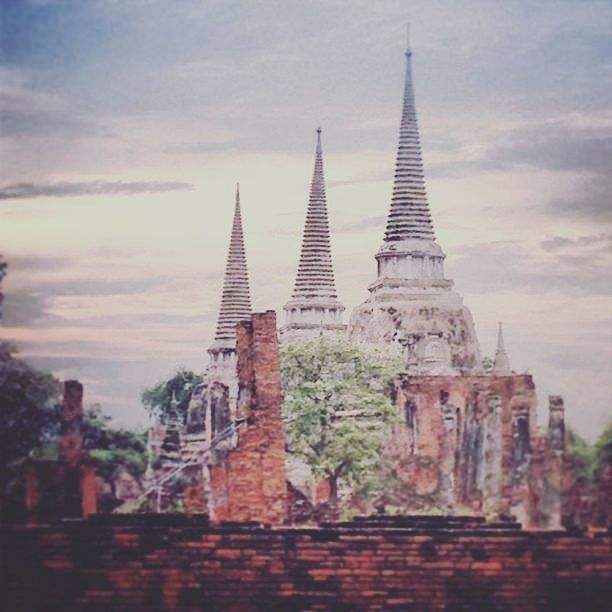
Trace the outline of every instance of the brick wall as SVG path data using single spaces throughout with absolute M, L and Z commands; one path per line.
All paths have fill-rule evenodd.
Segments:
M 240 429 L 236 448 L 218 457 L 219 463 L 209 466 L 211 497 L 211 513 L 214 521 L 256 521 L 273 524 L 282 524 L 288 516 L 288 497 L 285 467 L 284 437 L 282 419 L 282 396 L 280 376 L 280 361 L 275 312 L 269 311 L 252 315 L 251 321 L 239 323 L 236 328 L 238 391 L 237 415 L 247 420 L 245 425 Z
M 563 412 L 561 398 L 555 398 L 554 417 L 547 436 L 539 437 L 536 427 L 536 396 L 534 383 L 530 375 L 504 376 L 404 376 L 397 391 L 397 404 L 402 423 L 396 428 L 387 451 L 406 487 L 402 492 L 401 505 L 411 511 L 434 507 L 483 513 L 489 516 L 514 515 L 527 527 L 557 527 L 560 523 L 560 487 L 563 440 Z
M 436 517 L 428 519 L 385 519 L 309 529 L 267 528 L 233 524 L 213 528 L 200 519 L 159 515 L 106 518 L 36 527 L 0 527 L 0 559 L 3 605 L 6 612 L 43 610 L 56 611 L 183 610 L 450 610 L 585 611 L 608 610 L 612 595 L 611 534 L 587 537 L 556 532 L 522 532 L 513 525 L 485 525 L 477 521 Z
M 94 468 L 88 463 L 89 455 L 82 447 L 83 395 L 83 385 L 75 380 L 64 381 L 63 390 L 61 430 L 58 442 L 58 456 L 52 459 L 29 459 L 24 466 L 24 476 L 26 492 L 25 499 L 26 510 L 29 522 L 53 520 L 63 517 L 78 517 L 87 516 L 97 511 L 97 487 Z

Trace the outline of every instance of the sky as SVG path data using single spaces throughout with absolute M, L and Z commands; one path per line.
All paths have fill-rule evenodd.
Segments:
M 239 180 L 253 305 L 257 311 L 275 308 L 282 323 L 282 305 L 291 297 L 314 158 L 316 128 L 321 125 L 337 291 L 348 312 L 364 300 L 376 273 L 374 255 L 381 244 L 390 200 L 403 88 L 406 24 L 410 22 L 416 98 L 431 211 L 438 241 L 446 253 L 445 271 L 473 314 L 483 355 L 494 355 L 497 321 L 504 321 L 506 347 L 514 370 L 535 375 L 541 424 L 546 422 L 548 394 L 564 395 L 568 424 L 592 441 L 612 415 L 612 8 L 607 0 L 378 0 L 264 0 L 257 2 L 222 0 L 3 0 L 1 10 L 0 77 L 0 251 L 9 264 L 1 337 L 16 342 L 24 359 L 63 378 L 79 378 L 85 385 L 86 402 L 95 402 L 124 425 L 147 422 L 139 397 L 143 389 L 168 378 L 180 367 L 203 371 L 214 332 L 231 223 L 235 185 Z

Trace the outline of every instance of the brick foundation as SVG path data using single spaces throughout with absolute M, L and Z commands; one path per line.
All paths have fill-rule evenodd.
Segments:
M 588 611 L 607 610 L 612 597 L 612 561 L 610 533 L 588 537 L 557 532 L 523 532 L 514 525 L 485 525 L 479 521 L 434 517 L 427 519 L 399 518 L 307 529 L 263 528 L 232 524 L 215 528 L 206 524 L 200 517 L 146 516 L 107 518 L 37 527 L 0 527 L 0 560 L 3 584 L 3 605 L 6 612 L 45 610 L 79 611 L 172 610 L 420 610 Z

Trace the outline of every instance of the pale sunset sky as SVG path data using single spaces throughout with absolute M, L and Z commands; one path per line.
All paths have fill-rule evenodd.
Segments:
M 406 24 L 410 21 L 416 96 L 431 211 L 438 241 L 446 253 L 446 274 L 473 313 L 483 355 L 494 355 L 497 320 L 504 321 L 506 347 L 514 370 L 533 373 L 538 391 L 540 421 L 546 421 L 548 394 L 564 395 L 569 424 L 592 441 L 612 414 L 612 7 L 607 0 L 324 0 L 241 0 L 3 0 L 1 9 L 0 85 L 0 252 L 9 264 L 1 339 L 16 341 L 23 359 L 62 378 L 78 378 L 85 384 L 86 402 L 97 402 L 122 424 L 147 422 L 139 397 L 144 388 L 171 376 L 180 366 L 203 371 L 214 332 L 231 223 L 235 185 L 239 181 L 253 305 L 255 310 L 276 309 L 280 317 L 293 288 L 314 157 L 316 127 L 321 126 L 337 291 L 348 312 L 365 299 L 376 272 L 374 256 L 382 240 L 391 193 L 403 88 Z

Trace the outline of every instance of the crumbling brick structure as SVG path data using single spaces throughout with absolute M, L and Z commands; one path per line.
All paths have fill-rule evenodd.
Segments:
M 254 521 L 271 524 L 282 524 L 288 516 L 288 495 L 285 468 L 285 446 L 282 419 L 282 396 L 280 374 L 280 360 L 275 311 L 253 314 L 250 320 L 238 324 L 236 330 L 238 393 L 237 418 L 245 422 L 238 434 L 236 449 L 214 453 L 216 463 L 209 467 L 210 479 L 210 508 L 212 518 L 216 521 Z
M 57 458 L 40 460 L 29 460 L 25 466 L 26 496 L 26 509 L 29 522 L 44 522 L 61 518 L 74 518 L 87 516 L 96 512 L 97 506 L 97 489 L 94 468 L 87 463 L 88 454 L 82 450 L 83 390 L 82 384 L 75 380 L 68 380 L 63 384 L 62 419 Z
M 122 517 L 103 517 L 41 527 L 0 526 L 0 573 L 3 581 L 2 602 L 7 611 L 69 610 L 117 612 L 159 610 L 189 612 L 198 610 L 277 611 L 306 610 L 367 610 L 551 612 L 607 611 L 612 597 L 612 556 L 610 533 L 600 533 L 591 537 L 565 532 L 526 533 L 513 524 L 486 525 L 483 520 L 442 517 L 394 517 L 309 528 L 265 528 L 234 524 L 214 528 L 200 517 L 134 515 Z
M 560 526 L 561 479 L 564 442 L 564 420 L 562 399 L 551 397 L 549 429 L 546 436 L 540 438 L 536 429 L 536 402 L 535 387 L 530 375 L 509 375 L 505 376 L 406 376 L 401 380 L 397 393 L 397 405 L 404 422 L 395 429 L 388 453 L 406 487 L 402 503 L 405 509 L 445 508 L 450 512 L 465 511 L 483 514 L 490 517 L 514 515 L 524 526 L 554 528 Z

